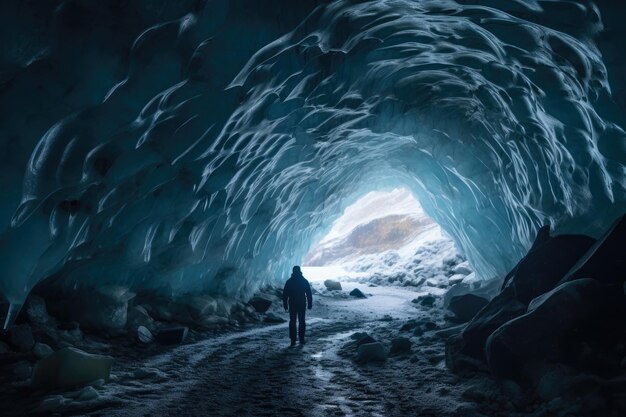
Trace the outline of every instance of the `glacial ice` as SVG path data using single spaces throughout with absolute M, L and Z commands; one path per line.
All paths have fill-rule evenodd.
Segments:
M 325 235 L 345 207 L 369 191 L 403 187 L 411 189 L 426 211 L 452 238 L 479 277 L 502 276 L 522 257 L 539 227 L 547 223 L 557 232 L 583 232 L 597 237 L 625 208 L 626 136 L 622 128 L 623 98 L 612 96 L 610 79 L 619 60 L 604 63 L 602 48 L 613 57 L 617 48 L 601 38 L 604 18 L 610 19 L 612 2 L 564 1 L 421 0 L 212 2 L 199 6 L 193 1 L 171 2 L 155 0 L 135 3 L 123 12 L 69 1 L 54 9 L 42 4 L 7 11 L 15 25 L 0 54 L 1 109 L 0 136 L 4 164 L 0 182 L 0 292 L 12 305 L 13 316 L 37 283 L 50 276 L 67 288 L 107 285 L 159 289 L 175 295 L 200 290 L 231 297 L 248 296 L 264 284 L 283 280 L 292 264 L 298 264 L 311 245 Z M 48 25 L 32 25 L 38 18 L 53 21 Z

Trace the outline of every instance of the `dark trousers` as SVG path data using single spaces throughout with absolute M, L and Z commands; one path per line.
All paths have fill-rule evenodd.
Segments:
M 306 306 L 290 306 L 289 311 L 290 316 L 289 327 L 289 332 L 291 341 L 296 341 L 296 317 L 299 323 L 298 334 L 300 341 L 304 341 L 305 331 L 306 326 L 305 322 L 305 318 Z

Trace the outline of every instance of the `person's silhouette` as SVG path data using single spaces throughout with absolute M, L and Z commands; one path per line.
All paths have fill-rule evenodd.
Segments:
M 312 296 L 310 284 L 304 277 L 299 266 L 294 266 L 292 270 L 292 274 L 285 284 L 283 292 L 283 304 L 286 311 L 288 310 L 290 315 L 289 328 L 289 332 L 292 346 L 296 345 L 296 318 L 299 323 L 298 333 L 300 344 L 305 344 L 305 328 L 306 330 L 305 317 L 306 307 L 312 309 Z

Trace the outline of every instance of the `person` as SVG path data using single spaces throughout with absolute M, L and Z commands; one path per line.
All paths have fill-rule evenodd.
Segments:
M 292 270 L 292 274 L 285 284 L 283 292 L 283 304 L 285 311 L 289 311 L 290 318 L 289 325 L 289 332 L 292 348 L 296 343 L 296 318 L 299 324 L 298 333 L 299 341 L 302 346 L 305 342 L 305 331 L 306 327 L 305 318 L 306 307 L 312 310 L 312 296 L 310 284 L 304 277 L 299 266 L 294 266 Z

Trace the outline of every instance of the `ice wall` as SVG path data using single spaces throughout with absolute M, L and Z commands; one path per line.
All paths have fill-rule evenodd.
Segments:
M 23 6 L 17 1 L 4 3 L 2 72 L 0 137 L 4 167 L 0 183 L 4 191 L 0 206 L 0 292 L 16 305 L 46 276 L 70 286 L 117 284 L 170 289 L 175 293 L 202 289 L 233 296 L 246 295 L 264 283 L 282 279 L 315 239 L 322 237 L 343 208 L 367 191 L 403 186 L 413 190 L 427 212 L 451 235 L 478 273 L 486 278 L 505 273 L 523 254 L 538 227 L 549 222 L 557 231 L 599 233 L 625 208 L 624 167 L 626 156 L 623 109 L 613 100 L 605 63 L 595 41 L 603 35 L 602 14 L 611 13 L 610 3 L 599 7 L 587 1 L 400 0 L 352 1 L 163 1 L 127 2 L 69 1 Z

